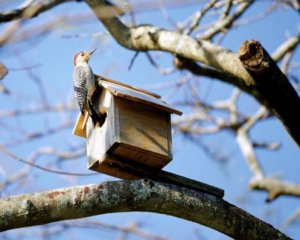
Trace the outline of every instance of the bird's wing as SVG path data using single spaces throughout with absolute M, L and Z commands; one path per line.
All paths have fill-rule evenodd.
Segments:
M 87 95 L 87 89 L 86 85 L 87 83 L 87 79 L 86 72 L 83 66 L 77 66 L 74 68 L 73 75 L 73 84 L 76 97 L 77 101 L 78 99 L 78 104 L 82 113 L 83 113 L 85 108 Z

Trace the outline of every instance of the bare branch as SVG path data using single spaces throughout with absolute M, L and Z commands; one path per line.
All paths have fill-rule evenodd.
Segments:
M 284 222 L 282 227 L 285 228 L 289 225 L 298 222 L 296 221 L 300 219 L 300 208 L 297 208 L 299 209 L 295 209 L 297 210 L 293 212 L 285 221 L 286 222 Z
M 50 9 L 60 4 L 66 2 L 71 1 L 73 0 L 48 0 L 46 1 L 38 1 L 37 3 L 34 1 L 29 1 L 29 5 L 25 5 L 20 7 L 21 8 L 11 10 L 4 12 L 0 12 L 0 23 L 3 22 L 7 22 L 18 19 L 25 18 L 29 18 L 37 16 L 41 13 Z
M 101 222 L 95 221 L 86 220 L 84 221 L 78 221 L 71 223 L 64 223 L 64 226 L 88 229 L 96 229 L 98 228 L 103 229 L 107 229 L 119 232 L 123 235 L 127 235 L 130 234 L 138 236 L 144 239 L 155 240 L 167 240 L 167 238 L 158 236 L 147 232 L 142 230 L 139 225 L 142 223 L 136 222 L 131 223 L 126 226 L 122 227 Z
M 189 27 L 184 33 L 188 35 L 190 34 L 196 29 L 204 15 L 215 5 L 218 0 L 211 0 L 205 7 L 201 9 L 192 17 L 192 21 Z
M 268 197 L 267 201 L 269 202 L 275 199 L 281 195 L 298 196 L 299 198 L 300 194 L 300 185 L 288 182 L 281 181 L 281 180 L 274 177 L 268 177 L 266 178 L 256 179 L 252 179 L 250 183 L 250 186 L 252 189 L 263 190 L 268 192 Z
M 291 37 L 285 41 L 285 42 L 280 45 L 272 55 L 272 57 L 274 60 L 275 61 L 279 61 L 283 58 L 285 54 L 295 49 L 300 43 L 300 34 L 297 36 L 295 36 Z
M 252 143 L 250 139 L 249 140 L 248 132 L 251 127 L 261 118 L 265 116 L 267 112 L 265 108 L 263 106 L 259 111 L 240 128 L 237 131 L 237 136 L 236 138 L 240 148 L 244 156 L 244 157 L 247 161 L 247 163 L 254 176 L 254 179 L 260 179 L 264 177 L 264 174 L 261 166 L 255 154 L 255 151 Z
M 0 118 L 4 118 L 15 117 L 23 115 L 39 114 L 47 112 L 61 112 L 77 110 L 78 109 L 76 105 L 71 102 L 69 103 L 63 103 L 56 105 L 51 106 L 47 105 L 43 105 L 43 106 L 24 109 L 7 110 L 0 110 Z
M 206 32 L 200 35 L 200 38 L 203 39 L 210 39 L 220 32 L 224 31 L 229 28 L 231 27 L 235 20 L 239 18 L 252 4 L 255 1 L 251 0 L 247 0 L 249 1 L 242 1 L 241 3 L 234 13 L 221 18 L 215 22 L 214 23 Z
M 12 158 L 18 161 L 26 164 L 32 167 L 34 167 L 47 172 L 64 175 L 75 176 L 88 176 L 95 175 L 98 173 L 76 173 L 65 171 L 55 170 L 44 167 L 34 163 L 35 162 L 28 161 L 21 158 L 17 156 L 13 153 L 9 151 L 9 150 L 5 148 L 0 146 L 0 151 L 1 151 L 8 155 Z

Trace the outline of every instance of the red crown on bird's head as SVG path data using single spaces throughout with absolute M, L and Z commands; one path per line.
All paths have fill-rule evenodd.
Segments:
M 76 54 L 75 53 L 74 60 L 74 65 L 78 64 L 77 63 L 78 58 L 79 56 L 83 58 L 81 59 L 86 62 L 88 62 L 91 56 L 96 50 L 96 48 L 92 50 L 88 52 L 89 51 L 82 51 Z
M 76 54 L 75 55 L 73 61 L 74 65 L 76 65 L 77 61 L 77 57 L 82 54 L 84 54 L 84 52 L 82 51 L 80 52 L 79 52 Z

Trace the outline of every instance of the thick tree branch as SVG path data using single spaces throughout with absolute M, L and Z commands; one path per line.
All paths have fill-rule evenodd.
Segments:
M 188 59 L 201 62 L 211 67 L 236 77 L 248 84 L 253 82 L 252 78 L 242 65 L 237 55 L 229 50 L 206 41 L 197 39 L 180 33 L 167 30 L 148 25 L 142 25 L 130 28 L 121 22 L 117 17 L 112 17 L 117 15 L 118 13 L 114 13 L 114 9 L 110 8 L 112 12 L 103 14 L 102 8 L 109 10 L 106 1 L 100 0 L 85 0 L 93 10 L 98 18 L 104 25 L 118 43 L 124 47 L 134 50 L 140 51 L 157 50 L 169 52 Z M 111 17 L 106 17 L 110 15 Z
M 184 69 L 189 71 L 195 75 L 204 76 L 211 78 L 214 78 L 229 84 L 237 86 L 240 89 L 250 94 L 256 98 L 261 104 L 266 105 L 267 105 L 267 103 L 253 85 L 247 85 L 244 81 L 239 78 L 222 72 L 212 68 L 202 66 L 195 62 L 189 59 L 178 56 L 174 58 L 174 65 L 179 69 Z
M 289 133 L 300 147 L 300 129 L 299 125 L 300 121 L 300 99 L 297 93 L 285 75 L 281 71 L 266 51 L 258 41 L 251 40 L 243 43 L 239 50 L 239 56 L 245 67 L 252 76 L 255 83 L 255 88 L 267 102 L 270 108 L 281 121 Z
M 47 192 L 21 195 L 0 199 L 0 229 L 3 231 L 15 228 L 44 224 L 52 222 L 86 217 L 101 214 L 116 212 L 145 211 L 160 213 L 182 218 L 191 221 L 207 226 L 236 239 L 291 239 L 285 235 L 266 223 L 222 199 L 211 196 L 203 193 L 169 184 L 165 184 L 148 180 L 137 180 L 133 181 L 125 181 L 109 182 L 98 184 L 81 186 L 55 190 Z

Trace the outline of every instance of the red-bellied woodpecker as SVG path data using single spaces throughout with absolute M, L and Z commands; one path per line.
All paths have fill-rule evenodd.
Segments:
M 83 116 L 87 110 L 92 119 L 94 126 L 97 121 L 99 121 L 99 115 L 93 106 L 92 98 L 96 88 L 95 80 L 93 72 L 91 68 L 88 63 L 91 56 L 96 49 L 91 50 L 93 51 L 88 52 L 84 51 L 77 53 L 74 57 L 73 83 L 75 93 L 81 113 Z

